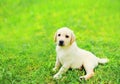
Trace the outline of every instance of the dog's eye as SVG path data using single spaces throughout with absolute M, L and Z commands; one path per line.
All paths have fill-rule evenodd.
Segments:
M 61 36 L 61 34 L 58 34 L 58 36 Z
M 67 35 L 64 37 L 69 38 L 69 36 Z

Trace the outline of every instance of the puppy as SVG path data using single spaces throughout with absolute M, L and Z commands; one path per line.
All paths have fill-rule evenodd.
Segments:
M 54 39 L 57 45 L 56 48 L 56 54 L 57 52 L 55 67 L 52 69 L 55 71 L 60 68 L 60 69 L 57 74 L 54 75 L 54 79 L 58 79 L 62 77 L 62 74 L 66 72 L 69 68 L 75 69 L 79 69 L 83 66 L 86 72 L 86 75 L 82 76 L 80 76 L 80 79 L 84 79 L 83 78 L 86 80 L 90 78 L 94 75 L 94 68 L 99 64 L 97 63 L 101 63 L 103 64 L 108 62 L 108 59 L 101 59 L 95 56 L 95 55 L 88 51 L 78 48 L 78 47 L 75 41 L 75 36 L 73 32 L 73 31 L 66 27 L 64 27 L 60 29 L 56 32 Z M 61 69 L 60 67 L 61 65 Z

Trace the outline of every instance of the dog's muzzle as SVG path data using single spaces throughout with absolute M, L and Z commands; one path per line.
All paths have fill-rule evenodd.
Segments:
M 62 40 L 59 41 L 59 46 L 64 46 L 64 41 Z

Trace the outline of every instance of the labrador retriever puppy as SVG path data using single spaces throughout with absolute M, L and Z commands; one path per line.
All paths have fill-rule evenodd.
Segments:
M 59 69 L 58 73 L 55 74 L 53 78 L 56 79 L 57 79 L 61 78 L 63 73 L 64 73 L 70 68 L 75 69 L 79 69 L 83 66 L 86 72 L 86 75 L 82 76 L 80 76 L 80 79 L 84 79 L 86 80 L 90 78 L 94 75 L 94 68 L 99 64 L 97 63 L 101 63 L 103 64 L 108 62 L 108 59 L 106 58 L 102 58 L 102 59 L 95 56 L 95 55 L 88 51 L 82 49 L 78 47 L 75 41 L 75 36 L 73 32 L 73 31 L 66 27 L 64 27 L 59 29 L 58 29 L 54 37 L 54 39 L 57 45 L 56 48 L 56 54 L 57 52 L 55 67 L 52 69 L 55 71 L 60 68 L 60 71 Z M 60 67 L 61 65 L 61 69 Z

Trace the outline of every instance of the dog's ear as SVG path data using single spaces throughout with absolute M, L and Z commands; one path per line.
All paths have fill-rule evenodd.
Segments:
M 54 42 L 58 41 L 57 40 L 57 31 L 54 36 Z
M 70 44 L 72 44 L 75 40 L 75 36 L 72 30 L 71 37 Z

